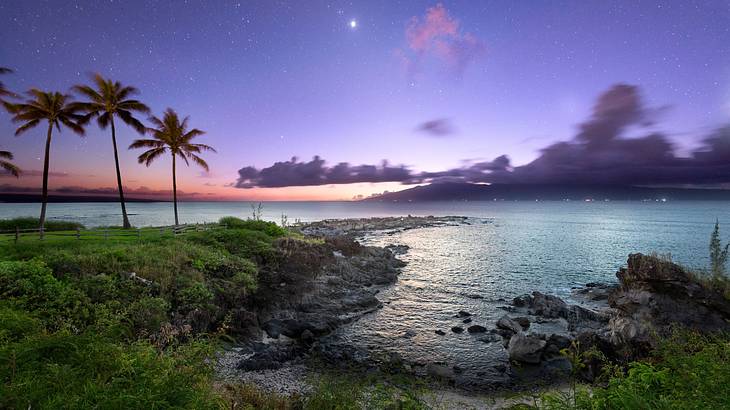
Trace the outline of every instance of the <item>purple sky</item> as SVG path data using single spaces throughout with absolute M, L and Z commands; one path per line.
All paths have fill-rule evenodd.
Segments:
M 465 160 L 480 164 L 507 153 L 513 167 L 531 163 L 547 145 L 575 138 L 579 124 L 589 121 L 598 97 L 618 83 L 635 85 L 646 109 L 656 109 L 653 126 L 626 128 L 628 137 L 660 130 L 686 156 L 714 129 L 727 123 L 730 116 L 730 4 L 726 1 L 619 2 L 409 1 L 149 1 L 46 1 L 11 0 L 0 3 L 0 65 L 16 70 L 1 79 L 11 89 L 21 91 L 33 87 L 64 91 L 96 71 L 141 89 L 140 97 L 158 115 L 169 106 L 190 117 L 191 125 L 208 132 L 199 142 L 213 145 L 220 153 L 206 155 L 213 173 L 202 178 L 197 168 L 179 171 L 179 189 L 209 197 L 293 199 L 344 198 L 404 187 L 396 182 L 286 188 L 235 188 L 239 169 L 252 166 L 259 170 L 295 156 L 306 162 L 318 155 L 331 167 L 338 163 L 406 165 L 410 174 L 462 169 Z M 66 131 L 53 141 L 51 187 L 107 188 L 114 185 L 110 135 L 91 126 L 84 140 Z M 23 178 L 0 177 L 0 185 L 39 186 L 44 129 L 40 128 L 15 139 L 7 113 L 0 114 L 0 148 L 14 151 L 19 165 L 29 171 Z M 166 158 L 147 169 L 136 163 L 137 152 L 123 150 L 122 173 L 129 189 L 169 190 L 169 162 Z M 120 146 L 125 147 L 136 137 L 130 128 L 119 127 Z

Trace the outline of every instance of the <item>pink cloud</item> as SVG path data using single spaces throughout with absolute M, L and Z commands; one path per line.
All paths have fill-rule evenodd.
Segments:
M 424 57 L 433 57 L 447 65 L 459 78 L 471 62 L 483 55 L 486 50 L 484 43 L 470 33 L 465 33 L 461 30 L 459 21 L 451 16 L 443 5 L 439 3 L 435 6 L 428 8 L 425 15 L 421 17 L 415 16 L 411 18 L 406 28 L 405 34 L 407 46 L 407 50 L 396 50 L 395 55 L 409 74 L 413 74 Z

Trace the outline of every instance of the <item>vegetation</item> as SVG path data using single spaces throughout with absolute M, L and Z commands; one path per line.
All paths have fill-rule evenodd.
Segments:
M 0 100 L 1 102 L 3 97 L 11 97 L 15 96 L 15 94 L 8 90 L 6 88 L 2 82 L 0 82 Z M 12 73 L 12 70 L 8 68 L 4 67 L 0 67 L 0 74 L 7 74 Z
M 16 229 L 24 230 L 31 229 L 39 229 L 40 225 L 40 219 L 29 217 L 20 217 L 18 218 L 0 220 L 0 231 L 12 231 Z M 83 225 L 79 223 L 68 221 L 57 220 L 55 221 L 47 221 L 45 224 L 45 231 L 67 231 L 79 229 L 86 229 Z
M 556 392 L 545 394 L 539 397 L 534 405 L 519 404 L 513 408 L 610 410 L 611 409 L 713 409 L 730 408 L 730 395 L 726 388 L 730 380 L 730 335 L 702 336 L 695 333 L 678 332 L 672 337 L 663 341 L 650 358 L 631 363 L 626 371 L 618 371 L 614 368 L 607 374 L 608 382 L 602 386 L 577 387 L 565 392 Z
M 150 111 L 148 107 L 139 101 L 127 98 L 138 93 L 136 87 L 124 86 L 119 82 L 113 82 L 112 80 L 103 78 L 100 74 L 93 75 L 93 81 L 96 88 L 86 85 L 78 85 L 72 88 L 88 99 L 88 102 L 76 103 L 75 107 L 86 113 L 85 122 L 96 116 L 98 125 L 102 129 L 111 128 L 111 134 L 114 156 L 117 183 L 123 219 L 123 229 L 131 228 L 125 204 L 122 180 L 119 162 L 114 118 L 117 117 L 141 134 L 145 134 L 145 126 L 132 114 L 136 112 L 146 114 Z
M 723 247 L 721 243 L 719 229 L 719 221 L 716 221 L 711 237 L 709 248 L 710 252 L 711 272 L 714 278 L 720 278 L 724 276 L 728 257 L 728 251 L 730 247 L 730 242 Z
M 153 161 L 169 151 L 172 157 L 173 202 L 174 206 L 175 225 L 179 225 L 177 204 L 176 165 L 176 158 L 180 157 L 188 166 L 190 160 L 202 167 L 205 171 L 209 171 L 209 165 L 198 154 L 204 151 L 217 152 L 209 145 L 191 143 L 192 139 L 205 133 L 198 129 L 188 130 L 188 116 L 180 120 L 178 114 L 169 107 L 165 112 L 162 120 L 153 116 L 149 120 L 157 128 L 147 128 L 152 135 L 153 139 L 139 139 L 133 142 L 128 148 L 150 148 L 138 157 L 138 162 L 148 167 Z
M 192 233 L 184 236 L 144 238 L 137 240 L 80 241 L 72 239 L 57 241 L 0 242 L 0 395 L 6 408 L 71 408 L 88 407 L 117 408 L 140 407 L 227 408 L 225 395 L 214 386 L 211 359 L 220 335 L 232 334 L 226 323 L 233 309 L 247 304 L 257 289 L 259 265 L 276 261 L 272 243 L 276 239 L 265 232 L 287 234 L 272 228 L 270 222 L 223 230 Z M 226 247 L 221 240 L 233 236 L 246 240 Z
M 48 192 L 48 178 L 51 141 L 54 126 L 60 132 L 62 125 L 80 135 L 84 135 L 84 129 L 78 122 L 83 118 L 78 113 L 78 109 L 69 103 L 71 97 L 57 92 L 46 92 L 36 89 L 31 89 L 27 94 L 31 97 L 26 102 L 17 104 L 4 103 L 6 107 L 13 115 L 12 121 L 23 124 L 16 129 L 15 136 L 19 135 L 39 125 L 42 121 L 46 121 L 48 125 L 45 147 L 42 192 L 42 202 L 40 218 L 40 229 L 44 229 Z
M 12 153 L 8 151 L 0 151 L 0 168 L 1 168 L 15 177 L 19 177 L 21 171 L 17 166 L 10 162 L 14 158 Z

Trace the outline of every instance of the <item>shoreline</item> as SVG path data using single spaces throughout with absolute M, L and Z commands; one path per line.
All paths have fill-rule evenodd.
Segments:
M 396 285 L 399 272 L 406 264 L 396 258 L 409 251 L 406 245 L 393 244 L 380 248 L 360 245 L 357 241 L 371 235 L 387 235 L 413 229 L 464 225 L 490 222 L 483 219 L 457 216 L 437 217 L 394 217 L 351 219 L 332 219 L 298 225 L 294 229 L 309 238 L 324 238 L 337 248 L 349 247 L 344 241 L 354 241 L 357 251 L 343 252 L 340 248 L 334 251 L 337 262 L 348 270 L 361 257 L 364 250 L 375 264 L 375 270 L 362 270 L 357 273 L 366 277 L 364 282 L 342 282 L 338 275 L 326 271 L 314 281 L 316 286 L 300 297 L 316 305 L 320 296 L 338 294 L 340 303 L 349 300 L 349 304 L 334 304 L 341 317 L 333 321 L 331 309 L 309 312 L 305 315 L 294 306 L 281 306 L 268 313 L 260 325 L 260 338 L 245 344 L 231 347 L 220 356 L 216 371 L 220 381 L 251 383 L 265 391 L 286 395 L 307 393 L 312 387 L 307 380 L 316 379 L 320 372 L 355 368 L 362 372 L 382 368 L 397 368 L 397 372 L 405 372 L 419 381 L 428 383 L 432 390 L 439 391 L 455 400 L 468 400 L 501 397 L 533 391 L 537 387 L 546 388 L 544 376 L 530 376 L 527 384 L 517 376 L 510 374 L 508 383 L 495 385 L 489 388 L 471 388 L 453 384 L 459 369 L 434 363 L 415 371 L 422 364 L 405 362 L 399 357 L 388 356 L 375 359 L 360 351 L 332 351 L 326 341 L 340 327 L 379 310 L 384 305 L 377 297 L 380 291 Z M 500 335 L 493 331 L 483 333 L 493 342 L 500 339 Z M 565 379 L 556 379 L 549 386 L 560 386 Z M 494 363 L 501 371 L 512 372 L 499 363 Z M 313 323 L 301 324 L 302 316 Z M 328 326 L 319 326 L 325 321 Z
M 460 372 L 457 366 L 435 363 L 417 371 L 424 364 L 404 361 L 401 357 L 390 355 L 375 359 L 353 348 L 339 351 L 325 341 L 340 327 L 378 310 L 384 306 L 377 296 L 381 290 L 395 286 L 404 263 L 396 257 L 409 251 L 406 245 L 392 244 L 382 248 L 360 245 L 356 240 L 372 235 L 387 235 L 405 230 L 487 222 L 467 217 L 408 217 L 397 218 L 372 218 L 349 220 L 326 220 L 295 227 L 304 237 L 323 239 L 332 246 L 341 270 L 356 274 L 343 282 L 341 277 L 330 272 L 317 279 L 320 284 L 302 297 L 316 300 L 323 295 L 332 302 L 335 295 L 341 298 L 333 303 L 341 315 L 338 320 L 325 319 L 328 328 L 316 327 L 327 310 L 307 312 L 314 326 L 284 318 L 302 313 L 291 306 L 270 314 L 275 320 L 263 323 L 261 344 L 235 348 L 224 353 L 223 380 L 252 383 L 263 390 L 280 394 L 305 394 L 313 389 L 308 380 L 317 379 L 320 373 L 348 369 L 355 372 L 389 371 L 407 375 L 427 385 L 430 391 L 447 398 L 449 404 L 462 403 L 478 406 L 491 402 L 491 406 L 515 404 L 537 391 L 560 391 L 568 382 L 572 373 L 570 360 L 562 352 L 578 345 L 596 349 L 612 360 L 643 357 L 647 352 L 641 349 L 652 329 L 666 330 L 646 320 L 646 310 L 632 316 L 625 303 L 646 307 L 646 301 L 632 299 L 636 287 L 651 288 L 657 298 L 664 297 L 681 302 L 679 294 L 666 295 L 662 289 L 652 288 L 656 276 L 668 269 L 675 273 L 675 280 L 687 282 L 683 269 L 653 256 L 631 255 L 627 267 L 620 270 L 616 284 L 590 283 L 571 289 L 571 304 L 558 297 L 536 291 L 516 298 L 503 308 L 504 314 L 491 328 L 472 326 L 475 333 L 483 333 L 490 342 L 500 342 L 509 357 L 507 367 L 503 369 L 508 381 L 485 388 L 473 388 L 453 383 Z M 578 374 L 582 380 L 592 382 L 598 377 L 602 364 L 592 363 Z M 363 256 L 372 266 L 363 270 L 352 270 L 353 266 L 362 266 Z M 652 312 L 648 317 L 653 320 L 667 312 Z M 697 323 L 685 317 L 685 323 L 691 327 Z M 620 303 L 620 298 L 630 298 L 631 302 Z M 309 332 L 310 325 L 321 331 Z M 471 314 L 463 312 L 467 319 Z

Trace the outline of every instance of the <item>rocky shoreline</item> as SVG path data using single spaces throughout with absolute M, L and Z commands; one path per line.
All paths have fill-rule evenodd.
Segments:
M 304 393 L 310 389 L 309 381 L 317 378 L 318 367 L 310 365 L 314 361 L 332 367 L 372 369 L 377 368 L 423 376 L 452 385 L 461 369 L 444 363 L 408 363 L 396 356 L 374 358 L 356 348 L 327 342 L 336 329 L 382 307 L 378 294 L 385 288 L 394 284 L 404 263 L 397 256 L 409 251 L 403 244 L 380 247 L 363 246 L 353 239 L 376 232 L 383 233 L 421 228 L 477 223 L 482 222 L 461 217 L 410 217 L 323 221 L 295 227 L 309 240 L 278 243 L 279 249 L 285 257 L 276 268 L 279 273 L 308 271 L 297 283 L 273 280 L 267 292 L 270 298 L 263 309 L 251 311 L 244 341 L 229 349 L 218 359 L 217 374 L 222 381 L 250 382 L 265 390 L 283 394 Z M 454 312 L 460 324 L 451 329 L 435 330 L 439 334 L 467 332 L 487 343 L 502 343 L 508 362 L 495 364 L 489 371 L 501 374 L 507 383 L 496 383 L 493 389 L 521 389 L 529 386 L 560 383 L 571 374 L 571 363 L 562 352 L 566 349 L 585 351 L 592 349 L 613 363 L 623 363 L 645 356 L 656 344 L 657 338 L 668 335 L 676 325 L 706 332 L 730 329 L 730 302 L 702 284 L 690 273 L 679 266 L 655 256 L 629 255 L 627 266 L 617 273 L 618 284 L 590 283 L 573 291 L 574 304 L 538 291 L 514 298 L 492 329 L 472 322 L 469 311 Z M 579 375 L 590 382 L 600 373 L 603 361 L 588 358 Z
M 316 371 L 305 364 L 314 356 L 329 363 L 338 363 L 347 355 L 349 360 L 358 353 L 330 349 L 319 341 L 339 327 L 383 306 L 377 296 L 382 289 L 395 283 L 400 269 L 406 264 L 395 257 L 408 251 L 407 245 L 394 245 L 385 247 L 361 246 L 354 238 L 365 234 L 469 223 L 465 217 L 408 217 L 398 218 L 379 218 L 348 220 L 332 220 L 297 226 L 293 228 L 307 237 L 309 241 L 282 241 L 276 245 L 284 256 L 276 271 L 289 277 L 292 272 L 310 270 L 304 279 L 293 285 L 282 279 L 281 283 L 270 283 L 266 292 L 269 296 L 264 308 L 253 312 L 248 311 L 248 325 L 241 334 L 244 340 L 224 352 L 219 359 L 215 370 L 220 380 L 227 381 L 250 382 L 266 390 L 284 394 L 301 393 L 308 391 L 307 376 L 315 375 Z

